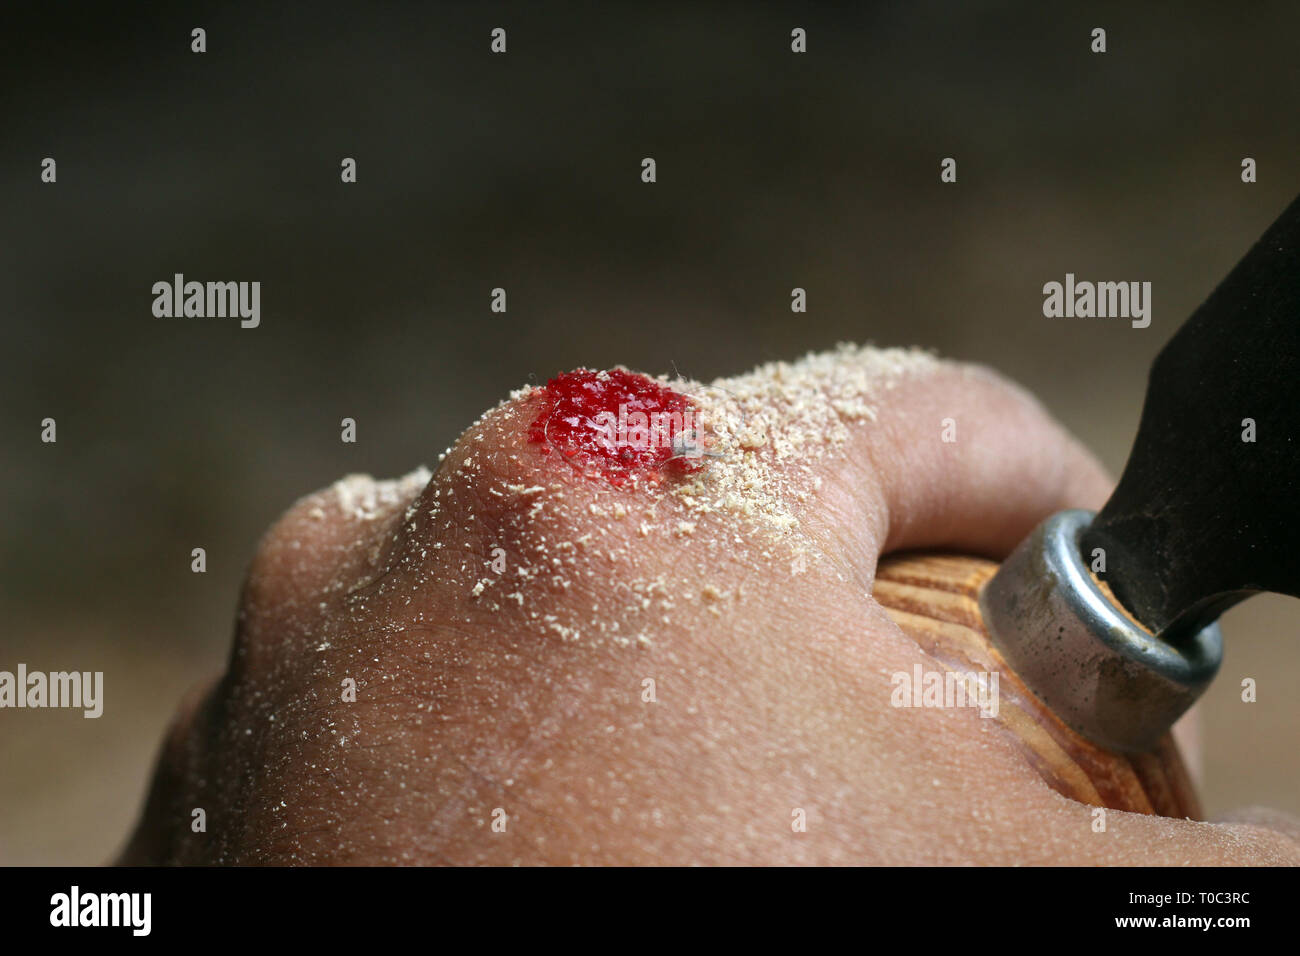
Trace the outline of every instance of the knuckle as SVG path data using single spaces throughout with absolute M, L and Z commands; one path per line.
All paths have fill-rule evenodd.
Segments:
M 420 468 L 397 480 L 377 481 L 368 475 L 352 474 L 299 500 L 271 525 L 259 543 L 246 576 L 245 604 L 255 607 L 281 603 L 304 604 L 314 598 L 344 590 L 377 563 L 393 527 L 431 477 L 427 469 Z
M 479 418 L 449 449 L 404 529 L 408 538 L 424 550 L 431 542 L 437 549 L 451 553 L 466 552 L 481 556 L 498 546 L 515 552 L 589 527 L 595 518 L 589 504 L 600 497 L 601 489 L 566 468 L 529 437 L 529 427 L 538 413 L 539 397 L 529 392 L 501 404 Z

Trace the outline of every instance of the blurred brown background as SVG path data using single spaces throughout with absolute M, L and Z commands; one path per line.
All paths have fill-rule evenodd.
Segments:
M 1064 13 L 1036 5 L 900 3 L 813 14 L 792 5 L 434 6 L 419 10 L 368 4 L 294 13 L 223 7 L 174 17 L 136 5 L 14 22 L 1 42 L 0 275 L 6 342 L 0 357 L 5 501 L 0 668 L 104 670 L 107 711 L 98 721 L 67 711 L 0 711 L 0 863 L 102 862 L 116 850 L 138 810 L 155 747 L 181 692 L 224 664 L 240 577 L 262 531 L 293 499 L 352 470 L 390 477 L 430 463 L 472 418 L 511 388 L 581 364 L 682 372 L 703 379 L 848 340 L 921 345 L 997 368 L 1033 391 L 1114 470 L 1122 466 L 1139 417 L 1146 367 L 1165 340 L 1299 190 L 1300 8 L 1280 3 L 1239 11 L 1192 4 L 1141 12 L 1122 4 L 1079 5 Z M 1295 691 L 1300 663 L 1296 602 L 1265 596 L 1228 613 L 1225 670 L 1206 698 L 1205 795 L 1210 812 L 1258 802 L 1300 813 Z M 1070 270 L 1081 278 L 1152 281 L 1155 321 L 1144 331 L 1117 320 L 1045 320 L 1040 287 Z M 177 271 L 196 279 L 262 281 L 262 327 L 249 331 L 229 319 L 154 319 L 150 286 Z M 808 289 L 809 314 L 790 314 L 791 287 Z M 507 28 L 509 53 L 489 54 L 489 30 Z M 1239 703 L 1241 677 L 1259 680 L 1259 703 Z M 659 183 L 640 184 L 641 157 L 657 158 Z M 342 157 L 358 159 L 358 184 L 339 183 Z M 508 314 L 488 311 L 492 287 L 508 289 Z M 190 548 L 207 548 L 208 574 L 190 573 Z M 43 157 L 58 160 L 58 185 L 38 182 Z M 957 158 L 958 184 L 940 184 L 939 161 Z M 1089 52 L 1092 27 L 1107 28 L 1109 53 Z M 343 416 L 358 420 L 358 444 L 338 441 Z M 208 30 L 208 53 L 189 53 L 192 27 Z M 792 27 L 808 30 L 809 53 L 790 53 Z M 58 444 L 39 442 L 39 422 L 57 418 Z M 1242 157 L 1258 160 L 1259 183 L 1240 182 Z

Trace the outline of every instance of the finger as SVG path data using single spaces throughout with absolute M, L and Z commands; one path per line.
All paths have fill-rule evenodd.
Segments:
M 1075 507 L 1098 509 L 1104 501 L 1113 483 L 1099 463 L 1031 395 L 987 369 L 941 362 L 930 372 L 908 377 L 894 389 L 863 437 L 881 491 L 886 525 L 883 551 L 944 547 L 1003 557 L 1043 518 L 1058 510 Z

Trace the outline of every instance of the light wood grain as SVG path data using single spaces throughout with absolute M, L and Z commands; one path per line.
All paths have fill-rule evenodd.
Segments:
M 979 590 L 998 568 L 994 562 L 962 556 L 917 554 L 886 557 L 879 566 L 873 594 L 889 615 L 940 667 L 956 672 L 999 673 L 999 705 L 996 723 L 1020 749 L 1029 764 L 1057 791 L 1082 803 L 1120 810 L 1174 817 L 1202 818 L 1200 805 L 1175 743 L 1167 734 L 1152 752 L 1138 755 L 1114 753 L 1091 743 L 1070 729 L 1031 692 L 1001 657 L 984 627 L 978 603 Z

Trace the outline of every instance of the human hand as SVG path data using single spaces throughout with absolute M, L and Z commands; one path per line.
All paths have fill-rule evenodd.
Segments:
M 247 576 L 228 673 L 184 705 L 169 735 L 144 817 L 123 861 L 192 863 L 793 864 L 832 863 L 1298 863 L 1300 844 L 1269 825 L 1195 823 L 1112 811 L 1106 833 L 1093 833 L 1091 808 L 1052 791 L 1013 745 L 970 710 L 892 709 L 890 675 L 927 660 L 870 596 L 877 558 L 896 549 L 937 548 L 1002 557 L 1044 516 L 1067 507 L 1099 507 L 1111 486 L 1100 466 L 1027 395 L 989 372 L 906 352 L 844 349 L 703 387 L 683 387 L 723 429 L 702 461 L 646 469 L 634 484 L 587 476 L 529 430 L 549 413 L 544 389 L 525 390 L 483 416 L 449 450 L 436 472 L 385 484 L 353 478 L 299 501 L 264 537 Z M 207 832 L 191 832 L 192 809 L 205 809 Z M 796 810 L 807 816 L 804 833 L 790 826 Z

